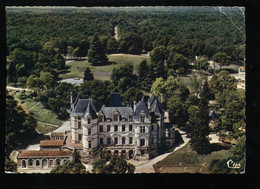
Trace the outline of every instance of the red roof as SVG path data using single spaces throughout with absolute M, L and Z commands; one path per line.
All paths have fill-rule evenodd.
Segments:
M 44 140 L 40 141 L 40 146 L 62 146 L 64 144 L 64 140 Z
M 49 150 L 51 151 L 43 150 L 38 151 L 30 150 L 28 151 L 20 151 L 22 152 L 18 155 L 18 159 L 20 157 L 33 157 L 38 156 L 36 157 L 41 156 L 54 156 L 52 157 L 59 156 L 68 156 L 73 152 L 70 150 L 59 151 Z
M 51 136 L 54 137 L 63 137 L 64 135 L 64 133 L 62 132 L 51 132 Z

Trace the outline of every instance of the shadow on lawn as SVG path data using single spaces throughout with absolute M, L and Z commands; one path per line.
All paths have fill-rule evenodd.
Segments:
M 212 145 L 211 143 L 209 147 L 210 153 L 217 151 L 223 150 L 227 150 L 231 148 L 232 145 L 222 145 L 218 143 L 212 143 Z

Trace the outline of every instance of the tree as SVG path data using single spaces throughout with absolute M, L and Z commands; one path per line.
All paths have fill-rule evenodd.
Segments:
M 55 168 L 52 169 L 50 173 L 67 174 L 84 173 L 85 173 L 85 166 L 83 164 L 79 163 L 72 163 L 74 162 L 67 161 L 64 165 L 60 165 L 55 167 Z
M 121 157 L 117 157 L 113 156 L 107 163 L 105 160 L 106 159 L 100 159 L 96 160 L 93 164 L 93 167 L 92 172 L 96 173 L 107 174 L 112 174 L 110 173 L 117 174 L 134 173 L 135 170 L 135 166 L 132 164 L 131 163 L 127 163 L 127 161 Z
M 187 70 L 189 66 L 188 61 L 188 59 L 181 54 L 172 52 L 171 51 L 168 57 L 167 62 L 168 68 L 173 68 L 175 70 L 179 70 L 181 67 L 186 73 L 186 69 Z
M 201 69 L 205 71 L 208 70 L 209 66 L 208 58 L 206 57 L 199 57 L 199 59 L 195 61 L 195 68 L 199 70 L 201 70 Z
M 17 80 L 17 76 L 15 64 L 12 60 L 9 64 L 8 71 L 8 82 L 16 82 Z
M 117 52 L 117 50 L 119 45 L 115 38 L 113 37 L 112 37 L 108 40 L 107 45 L 107 52 L 109 53 L 113 53 Z
M 93 39 L 90 44 L 90 48 L 88 52 L 88 61 L 94 66 L 98 66 L 105 65 L 107 63 L 108 59 L 105 53 L 104 49 L 101 44 L 99 37 L 96 35 L 94 35 Z
M 43 84 L 47 89 L 54 88 L 55 84 L 56 86 L 56 80 L 55 82 L 54 77 L 51 73 L 47 72 L 41 72 L 40 75 L 40 79 Z
M 222 66 L 227 65 L 229 65 L 231 57 L 229 56 L 224 52 L 219 52 L 215 54 L 214 54 L 212 58 L 213 60 L 219 64 L 221 70 Z
M 133 106 L 133 102 L 136 101 L 137 101 L 141 99 L 143 95 L 142 91 L 136 88 L 136 87 L 132 87 L 128 89 L 122 96 L 124 104 L 127 105 Z
M 153 80 L 153 73 L 151 71 L 150 67 L 147 62 L 146 60 L 143 60 L 140 64 L 138 68 L 137 69 L 138 77 L 138 81 L 141 86 L 144 90 L 150 91 L 150 88 L 152 84 Z
M 83 81 L 90 81 L 94 80 L 94 77 L 89 67 L 87 67 L 84 72 L 84 76 Z
M 209 148 L 209 137 L 208 139 L 209 131 L 209 115 L 208 100 L 205 95 L 206 93 L 207 95 L 206 89 L 207 91 L 207 84 L 205 83 L 203 87 L 203 89 L 200 96 L 202 96 L 201 97 L 198 110 L 197 115 L 194 116 L 196 120 L 194 121 L 195 125 L 194 124 L 193 130 L 191 134 L 191 148 L 196 151 L 199 155 L 205 155 L 210 153 Z
M 160 46 L 153 49 L 150 54 L 151 60 L 151 66 L 150 64 L 151 71 L 153 74 L 153 79 L 160 77 L 166 78 L 167 76 L 167 72 L 165 68 L 165 63 L 167 50 L 166 47 L 162 46 Z

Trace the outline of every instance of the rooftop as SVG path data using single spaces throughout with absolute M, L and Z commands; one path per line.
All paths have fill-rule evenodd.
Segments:
M 28 151 L 21 151 L 21 152 L 18 156 L 18 158 L 25 157 L 33 157 L 46 156 L 50 156 L 54 157 L 59 156 L 68 156 L 73 152 L 70 150 L 59 151 L 49 150 L 51 151 L 46 150 L 34 151 L 36 150 L 32 150 Z
M 62 146 L 64 144 L 64 140 L 44 140 L 40 141 L 40 146 Z
M 51 132 L 51 137 L 63 137 L 64 136 L 64 132 Z
M 121 98 L 120 93 L 112 93 L 110 99 L 109 107 L 123 107 L 121 100 Z

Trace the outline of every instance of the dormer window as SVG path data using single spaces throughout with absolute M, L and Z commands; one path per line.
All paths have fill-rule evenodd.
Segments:
M 117 122 L 119 121 L 119 115 L 118 114 L 114 114 L 114 121 Z
M 103 120 L 103 115 L 100 115 L 99 118 L 99 122 L 103 122 L 104 118 Z
M 133 121 L 133 115 L 129 115 L 129 121 Z
M 79 122 L 81 119 L 81 117 L 78 117 Z
M 144 123 L 145 120 L 145 116 L 142 115 L 140 119 L 141 119 L 141 123 Z

